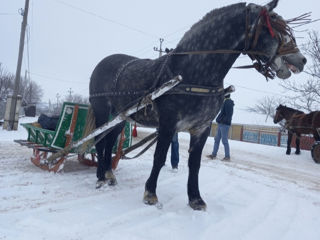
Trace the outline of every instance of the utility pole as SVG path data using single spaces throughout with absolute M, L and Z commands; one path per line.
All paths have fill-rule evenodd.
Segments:
M 154 51 L 158 51 L 159 53 L 159 57 L 163 56 L 162 55 L 162 53 L 166 52 L 162 50 L 162 44 L 164 40 L 165 39 L 161 38 L 159 39 L 160 43 L 160 49 L 159 49 L 156 47 L 154 47 Z
M 58 109 L 59 104 L 59 100 L 60 96 L 58 92 L 56 95 L 57 100 L 57 104 L 56 106 Z
M 69 91 L 68 89 L 70 100 L 72 96 L 72 94 L 73 92 L 71 88 L 69 88 Z
M 16 73 L 15 77 L 14 90 L 11 100 L 11 104 L 8 104 L 8 99 L 7 101 L 6 113 L 9 112 L 9 116 L 8 123 L 6 126 L 7 131 L 8 130 L 17 130 L 18 124 L 19 114 L 18 112 L 20 107 L 20 103 L 16 103 L 18 102 L 18 98 L 19 89 L 21 74 L 21 69 L 23 54 L 24 49 L 25 33 L 27 24 L 27 20 L 29 7 L 29 0 L 25 0 L 25 8 L 21 12 L 22 17 L 23 15 L 23 19 L 21 27 L 20 39 L 19 48 L 19 52 L 17 66 Z M 22 100 L 20 99 L 19 99 L 20 102 Z M 5 125 L 4 123 L 4 127 L 5 129 Z M 8 108 L 10 108 L 10 111 L 9 110 Z M 17 117 L 15 116 L 18 115 Z

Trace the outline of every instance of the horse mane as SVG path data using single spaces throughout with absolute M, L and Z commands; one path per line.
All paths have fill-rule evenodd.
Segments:
M 304 112 L 290 107 L 288 107 L 284 105 L 280 105 L 278 108 L 280 109 L 280 107 L 284 108 L 289 111 L 298 113 L 299 114 L 304 114 Z
M 213 18 L 219 18 L 219 16 L 222 16 L 226 14 L 224 13 L 230 13 L 230 12 L 234 13 L 235 11 L 239 11 L 239 9 L 242 9 L 246 7 L 246 3 L 238 3 L 230 5 L 221 8 L 215 9 L 214 9 L 206 14 L 201 20 L 192 25 L 190 29 L 186 32 L 179 42 L 178 46 L 182 44 L 188 39 L 190 39 L 197 35 L 201 28 L 206 25 L 213 22 Z

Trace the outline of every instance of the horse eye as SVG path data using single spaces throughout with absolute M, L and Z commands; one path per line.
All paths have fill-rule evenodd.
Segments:
M 277 15 L 273 14 L 271 15 L 270 16 L 271 20 L 275 21 L 276 19 L 277 21 Z

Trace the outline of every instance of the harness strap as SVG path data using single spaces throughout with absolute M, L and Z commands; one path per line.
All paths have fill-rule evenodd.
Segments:
M 224 88 L 222 87 L 211 87 L 198 85 L 188 84 L 179 84 L 163 95 L 169 95 L 183 94 L 188 95 L 207 96 L 211 96 L 216 95 L 225 94 Z M 151 91 L 144 90 L 140 90 L 142 91 L 116 91 L 104 92 L 92 94 L 90 95 L 90 99 L 98 97 L 122 96 L 134 95 L 143 96 L 150 92 Z
M 122 66 L 118 71 L 116 74 L 116 76 L 114 80 L 114 89 L 115 91 L 116 87 L 118 80 L 122 73 L 125 69 L 127 66 L 136 61 L 140 59 L 138 58 L 134 58 L 136 59 L 133 59 L 122 65 Z
M 144 96 L 150 92 L 150 91 L 145 90 L 142 90 L 138 91 L 112 91 L 96 93 L 90 95 L 89 98 L 89 99 L 99 97 L 119 96 L 136 95 L 140 96 Z
M 145 152 L 157 141 L 157 137 L 155 137 L 146 147 L 137 154 L 136 155 L 132 157 L 128 157 L 123 155 L 122 158 L 123 159 L 129 160 L 132 159 L 136 158 L 140 156 Z
M 171 94 L 169 95 L 174 94 L 174 95 L 178 94 L 193 95 L 200 96 L 211 96 L 215 95 L 224 94 L 224 88 L 222 87 L 211 87 L 198 85 L 186 84 L 178 84 L 178 85 L 166 93 L 165 92 L 166 95 Z
M 148 149 L 157 141 L 158 131 L 155 132 L 149 135 L 143 139 L 139 141 L 139 142 L 124 150 L 121 155 L 122 159 L 132 159 L 140 156 L 141 155 Z M 136 155 L 133 157 L 129 157 L 125 156 L 125 155 L 134 150 L 142 146 L 150 140 L 152 140 L 147 146 Z

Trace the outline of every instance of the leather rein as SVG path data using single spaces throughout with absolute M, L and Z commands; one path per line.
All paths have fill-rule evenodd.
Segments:
M 192 55 L 215 54 L 242 54 L 247 55 L 252 59 L 253 63 L 252 65 L 233 67 L 240 69 L 254 68 L 268 79 L 268 78 L 272 79 L 276 76 L 270 66 L 274 59 L 279 56 L 291 53 L 295 53 L 299 51 L 294 38 L 289 27 L 285 21 L 281 19 L 274 20 L 272 17 L 277 15 L 270 16 L 266 8 L 263 8 L 260 13 L 253 26 L 254 27 L 250 27 L 250 10 L 247 6 L 246 11 L 245 42 L 245 46 L 243 50 L 234 50 L 224 49 L 212 50 L 175 52 L 175 50 L 167 51 L 166 58 L 154 84 L 150 89 L 154 89 L 159 80 L 160 76 L 164 70 L 169 57 L 175 55 Z M 256 46 L 263 27 L 267 27 L 272 37 L 278 39 L 279 45 L 275 55 L 266 63 L 262 62 L 258 56 L 269 56 L 265 53 L 260 51 L 255 51 L 253 50 Z M 178 90 L 177 86 L 166 94 L 185 94 L 209 96 L 223 93 L 223 88 L 219 87 L 216 89 L 211 89 L 210 87 L 204 86 L 182 85 Z M 144 95 L 150 92 L 150 90 L 130 91 L 114 91 L 119 77 L 127 66 L 138 59 L 133 59 L 121 67 L 114 81 L 114 87 L 113 91 L 108 92 L 92 93 L 89 98 L 114 96 L 137 95 L 139 96 Z M 291 40 L 287 43 L 282 35 L 287 35 Z
M 275 75 L 270 66 L 274 59 L 279 56 L 286 55 L 291 53 L 295 53 L 299 51 L 296 45 L 296 41 L 291 32 L 291 30 L 287 24 L 284 20 L 272 20 L 266 8 L 262 9 L 253 27 L 250 30 L 250 18 L 249 7 L 246 9 L 245 48 L 242 50 L 231 50 L 225 49 L 213 50 L 195 51 L 173 52 L 175 51 L 168 52 L 168 55 L 190 55 L 213 54 L 241 54 L 248 55 L 253 62 L 253 64 L 244 66 L 234 67 L 240 69 L 254 68 L 268 79 L 274 79 Z M 261 33 L 263 27 L 267 27 L 271 36 L 279 40 L 279 45 L 275 55 L 267 62 L 263 63 L 257 56 L 268 56 L 267 54 L 260 51 L 255 51 L 253 50 L 256 46 Z M 283 37 L 283 33 L 290 37 L 290 42 L 286 43 Z M 252 43 L 250 48 L 250 42 Z

